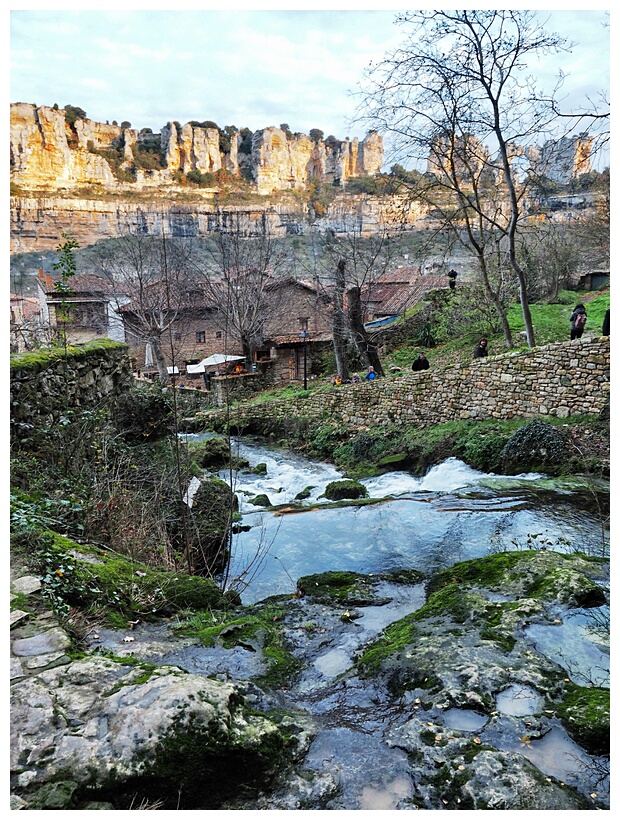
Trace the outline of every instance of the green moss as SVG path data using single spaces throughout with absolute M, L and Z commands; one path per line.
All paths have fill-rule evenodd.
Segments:
M 368 492 L 365 486 L 359 482 L 351 479 L 346 479 L 328 483 L 324 491 L 324 496 L 330 500 L 335 501 L 346 499 L 355 499 L 368 497 Z
M 416 624 L 415 612 L 389 625 L 384 631 L 381 636 L 369 645 L 358 659 L 357 664 L 364 672 L 369 673 L 376 672 L 383 660 L 402 650 L 405 646 L 414 642 L 418 632 Z
M 45 563 L 44 590 L 53 588 L 54 594 L 75 606 L 94 609 L 108 619 L 114 619 L 116 625 L 125 624 L 137 616 L 144 618 L 157 615 L 168 615 L 188 608 L 200 610 L 227 609 L 231 604 L 212 580 L 203 577 L 154 569 L 122 557 L 82 545 L 60 534 L 51 532 L 53 546 L 46 555 Z M 80 553 L 86 558 L 96 557 L 97 563 L 80 559 Z
M 458 623 L 464 623 L 471 619 L 473 613 L 483 611 L 486 606 L 486 600 L 480 593 L 468 591 L 457 584 L 451 584 L 430 594 L 425 604 L 414 613 L 415 620 L 421 621 L 431 617 L 443 615 L 448 615 Z
M 303 594 L 319 602 L 331 604 L 335 603 L 345 606 L 365 605 L 372 602 L 374 597 L 374 589 L 380 580 L 381 576 L 373 577 L 345 571 L 331 571 L 325 573 L 303 576 L 297 580 L 297 587 Z
M 280 624 L 285 612 L 280 606 L 269 604 L 256 606 L 244 612 L 238 613 L 233 617 L 223 617 L 219 620 L 212 616 L 205 615 L 202 620 L 196 617 L 182 625 L 176 630 L 183 634 L 193 634 L 206 646 L 220 645 L 227 649 L 237 646 L 251 646 L 255 651 L 261 649 L 268 666 L 267 671 L 255 678 L 256 682 L 273 689 L 289 681 L 301 669 L 301 664 L 287 648 Z
M 557 714 L 561 719 L 567 731 L 575 741 L 585 748 L 590 754 L 601 755 L 608 755 L 610 751 L 610 689 L 595 687 L 582 687 L 572 684 L 567 684 L 563 700 L 558 704 L 553 704 Z
M 529 561 L 536 551 L 513 552 L 501 553 L 468 561 L 460 562 L 432 577 L 428 587 L 429 594 L 447 585 L 456 584 L 469 584 L 491 588 L 499 584 L 505 577 L 507 572 L 523 561 Z
M 113 341 L 109 339 L 98 339 L 83 344 L 64 347 L 41 349 L 35 351 L 16 354 L 12 354 L 10 358 L 10 368 L 12 373 L 22 370 L 30 370 L 39 371 L 45 369 L 59 360 L 66 358 L 82 359 L 105 350 L 112 350 L 127 351 L 127 344 Z
M 501 631 L 492 629 L 488 627 L 484 627 L 479 630 L 480 639 L 487 641 L 491 641 L 497 644 L 501 649 L 507 653 L 511 651 L 516 643 L 516 639 L 511 635 Z

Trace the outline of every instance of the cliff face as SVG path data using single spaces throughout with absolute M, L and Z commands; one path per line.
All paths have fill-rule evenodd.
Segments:
M 258 235 L 267 231 L 274 236 L 301 235 L 309 228 L 305 212 L 281 205 L 229 206 L 224 208 L 208 202 L 185 205 L 165 200 L 136 203 L 125 200 L 91 200 L 50 196 L 33 198 L 11 197 L 10 250 L 12 254 L 56 249 L 62 241 L 62 233 L 69 233 L 83 248 L 100 240 L 114 238 L 125 234 L 183 236 L 204 236 L 215 231 L 239 231 L 249 235 Z M 336 197 L 323 218 L 316 221 L 320 230 L 332 229 L 338 232 L 354 230 L 368 236 L 386 224 L 402 217 L 406 203 L 408 224 L 412 224 L 424 214 L 418 205 L 398 201 L 393 197 L 384 199 L 362 195 Z
M 305 188 L 311 178 L 328 183 L 337 180 L 344 184 L 349 177 L 378 173 L 383 161 L 382 137 L 372 131 L 360 144 L 358 140 L 328 143 L 299 134 L 289 136 L 278 128 L 267 128 L 253 135 L 251 154 L 240 153 L 241 133 L 230 134 L 223 151 L 219 129 L 193 123 L 167 123 L 159 134 L 95 122 L 85 118 L 68 121 L 64 110 L 22 103 L 11 104 L 10 144 L 11 181 L 26 190 L 51 192 L 98 184 L 108 191 L 138 190 L 177 185 L 179 173 L 216 173 L 222 169 L 238 176 L 242 164 L 248 166 L 260 195 L 280 190 Z
M 348 178 L 375 174 L 381 170 L 383 159 L 383 149 L 382 138 L 375 132 L 370 132 L 361 144 L 356 137 L 353 141 L 337 141 L 329 144 L 322 140 L 316 141 L 300 133 L 289 138 L 282 129 L 271 127 L 254 133 L 252 145 L 252 169 L 259 193 L 266 193 L 287 188 L 294 189 L 304 189 L 310 178 L 329 183 L 338 182 L 344 184 Z

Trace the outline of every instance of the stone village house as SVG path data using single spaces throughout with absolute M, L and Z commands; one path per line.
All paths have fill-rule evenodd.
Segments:
M 38 283 L 39 306 L 43 324 L 52 336 L 66 329 L 67 343 L 82 343 L 96 338 L 107 337 L 128 343 L 136 372 L 142 376 L 157 377 L 157 369 L 152 340 L 148 341 L 149 327 L 160 333 L 160 346 L 170 373 L 174 372 L 177 383 L 185 382 L 201 389 L 207 383 L 202 375 L 187 375 L 187 367 L 215 354 L 243 355 L 240 341 L 226 331 L 225 319 L 208 294 L 195 285 L 185 288 L 173 282 L 171 298 L 164 299 L 161 283 L 153 283 L 142 290 L 140 297 L 114 292 L 106 278 L 93 275 L 75 275 L 69 280 L 70 294 L 62 294 L 55 286 L 56 278 L 40 269 Z M 255 351 L 253 362 L 244 361 L 244 374 L 261 371 L 268 376 L 268 383 L 279 385 L 303 379 L 305 366 L 310 377 L 313 360 L 331 344 L 331 305 L 329 296 L 313 284 L 289 278 L 270 282 L 266 287 L 271 309 L 267 311 L 260 342 Z M 214 367 L 212 375 L 223 375 L 234 370 L 235 363 Z M 301 336 L 302 318 L 309 334 L 306 339 Z

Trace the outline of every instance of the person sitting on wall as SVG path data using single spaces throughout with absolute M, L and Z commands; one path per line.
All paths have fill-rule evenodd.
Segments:
M 337 374 L 333 381 L 333 385 L 338 386 L 342 384 L 342 378 L 341 376 Z
M 483 338 L 478 343 L 474 349 L 473 356 L 474 360 L 476 358 L 486 357 L 488 354 L 487 344 L 487 340 Z
M 365 376 L 366 381 L 371 381 L 377 378 L 377 375 L 375 371 L 373 365 L 369 366 L 367 371 L 366 378 Z
M 417 358 L 413 362 L 411 367 L 412 371 L 420 371 L 429 369 L 429 362 L 424 353 L 421 352 Z
M 361 377 L 360 377 L 359 373 L 355 373 L 352 378 L 352 383 L 361 383 L 362 381 Z

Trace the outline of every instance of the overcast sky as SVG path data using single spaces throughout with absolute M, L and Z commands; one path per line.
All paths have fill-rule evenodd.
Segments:
M 362 128 L 351 124 L 356 102 L 352 95 L 370 61 L 377 61 L 403 38 L 403 28 L 393 23 L 400 4 L 391 4 L 392 11 L 360 10 L 339 3 L 339 11 L 321 9 L 321 3 L 313 3 L 313 10 L 263 10 L 255 3 L 250 11 L 235 6 L 233 12 L 208 5 L 202 10 L 157 10 L 157 4 L 131 4 L 135 10 L 124 11 L 111 2 L 102 10 L 65 2 L 65 10 L 38 10 L 35 3 L 13 4 L 10 14 L 10 101 L 41 105 L 80 106 L 93 121 L 130 121 L 134 128 L 148 127 L 157 132 L 167 121 L 213 120 L 221 127 L 232 125 L 256 130 L 286 122 L 292 130 L 307 133 L 315 127 L 340 139 L 365 136 Z M 534 67 L 538 77 L 550 84 L 560 68 L 570 75 L 564 88 L 583 98 L 609 88 L 609 16 L 588 3 L 589 10 L 539 12 L 549 20 L 548 28 L 577 43 L 570 54 L 554 55 Z

